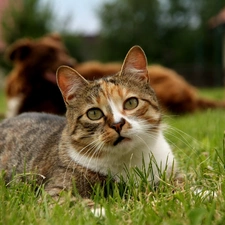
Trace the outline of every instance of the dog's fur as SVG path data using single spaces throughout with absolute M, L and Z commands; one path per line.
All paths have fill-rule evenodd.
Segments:
M 19 40 L 9 47 L 6 52 L 6 57 L 13 63 L 14 67 L 10 74 L 9 74 L 6 82 L 7 112 L 7 117 L 11 117 L 23 112 L 34 111 L 42 112 L 41 111 L 58 114 L 63 114 L 65 111 L 64 103 L 56 83 L 55 77 L 55 73 L 58 67 L 62 65 L 74 66 L 75 62 L 68 54 L 66 49 L 61 40 L 60 36 L 56 34 L 52 34 L 37 40 L 25 39 Z
M 6 56 L 13 62 L 14 67 L 7 80 L 6 87 L 6 93 L 8 106 L 7 117 L 11 117 L 21 113 L 30 111 L 47 112 L 58 114 L 65 114 L 65 106 L 59 90 L 56 84 L 55 75 L 57 68 L 61 65 L 68 65 L 74 68 L 87 79 L 92 80 L 104 76 L 113 74 L 119 71 L 121 67 L 121 63 L 111 63 L 105 64 L 98 62 L 87 62 L 79 64 L 67 54 L 66 49 L 58 35 L 50 35 L 36 40 L 24 39 L 18 41 L 9 47 Z M 158 65 L 150 65 L 149 70 L 151 83 L 163 108 L 174 113 L 183 113 L 192 112 L 201 109 L 221 107 L 225 108 L 225 102 L 221 102 L 205 99 L 199 97 L 195 88 L 189 84 L 179 75 L 174 71 Z

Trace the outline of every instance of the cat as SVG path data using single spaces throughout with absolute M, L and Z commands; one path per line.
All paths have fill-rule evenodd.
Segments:
M 129 178 L 127 172 L 133 168 L 149 168 L 150 163 L 153 171 L 148 176 L 149 182 L 157 183 L 160 179 L 160 173 L 166 171 L 167 176 L 175 175 L 178 171 L 176 162 L 170 146 L 164 137 L 161 111 L 155 93 L 151 87 L 147 67 L 147 59 L 141 47 L 135 46 L 130 49 L 125 58 L 120 73 L 92 81 L 88 81 L 72 68 L 65 66 L 59 67 L 57 71 L 57 83 L 63 97 L 67 110 L 66 117 L 42 113 L 25 113 L 13 118 L 5 119 L 0 125 L 0 171 L 4 171 L 4 179 L 9 183 L 15 174 L 32 173 L 37 174 L 37 184 L 44 183 L 46 192 L 53 197 L 59 196 L 62 191 L 72 191 L 74 183 L 80 196 L 89 199 L 93 191 L 93 186 L 97 184 L 104 185 L 109 173 L 115 182 L 119 182 L 121 178 L 126 182 Z

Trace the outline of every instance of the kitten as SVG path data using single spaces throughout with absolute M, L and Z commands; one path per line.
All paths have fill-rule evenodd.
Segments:
M 150 85 L 147 67 L 147 61 L 144 51 L 138 46 L 134 46 L 128 53 L 125 59 L 120 72 L 112 76 L 93 81 L 86 81 L 77 71 L 65 66 L 60 67 L 57 72 L 57 82 L 65 102 L 67 109 L 66 118 L 42 113 L 26 113 L 14 118 L 4 120 L 0 126 L 0 171 L 4 169 L 4 177 L 7 183 L 12 179 L 14 174 L 32 173 L 37 174 L 37 183 L 45 182 L 45 190 L 52 196 L 58 196 L 62 190 L 71 191 L 74 183 L 79 194 L 84 198 L 89 198 L 93 191 L 92 187 L 97 183 L 104 185 L 109 172 L 115 181 L 119 181 L 119 177 L 126 181 L 128 177 L 127 170 L 134 168 L 148 168 L 153 158 L 155 162 L 151 166 L 153 171 L 147 178 L 157 184 L 161 172 L 166 171 L 168 176 L 176 173 L 176 163 L 170 147 L 163 135 L 161 122 L 162 118 L 157 100 L 154 92 Z

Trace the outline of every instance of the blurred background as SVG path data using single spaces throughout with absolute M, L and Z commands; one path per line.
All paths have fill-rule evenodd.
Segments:
M 80 62 L 91 60 L 98 60 L 103 62 L 116 61 L 121 61 L 129 49 L 134 45 L 139 45 L 143 48 L 147 55 L 149 64 L 159 64 L 173 69 L 182 75 L 192 84 L 199 87 L 219 87 L 224 85 L 225 67 L 225 5 L 224 0 L 112 0 L 85 0 L 79 1 L 69 0 L 65 1 L 57 0 L 0 0 L 0 66 L 1 76 L 4 77 L 10 69 L 10 65 L 6 63 L 3 56 L 6 48 L 16 40 L 25 37 L 37 38 L 52 32 L 57 32 L 61 34 L 64 42 L 72 56 Z

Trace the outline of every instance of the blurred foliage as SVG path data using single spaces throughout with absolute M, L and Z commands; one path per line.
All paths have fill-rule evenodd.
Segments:
M 101 57 L 105 60 L 122 60 L 124 56 L 130 47 L 137 44 L 143 47 L 150 63 L 161 63 L 167 66 L 172 67 L 177 64 L 186 63 L 196 63 L 200 64 L 209 63 L 214 63 L 222 58 L 217 55 L 221 54 L 222 35 L 214 37 L 215 34 L 209 30 L 208 23 L 209 18 L 217 14 L 224 6 L 224 1 L 221 0 L 190 0 L 115 0 L 107 2 L 98 12 L 102 26 L 101 35 L 103 51 Z M 215 43 L 215 39 L 217 40 L 217 52 L 215 52 L 213 46 Z
M 64 44 L 65 44 L 68 51 L 70 55 L 71 56 L 77 60 L 79 63 L 79 61 L 83 61 L 82 52 L 82 37 L 75 33 L 64 32 L 63 34 L 62 32 L 62 39 Z
M 17 40 L 21 38 L 27 37 L 32 38 L 38 38 L 55 31 L 54 29 L 57 25 L 57 30 L 62 36 L 63 40 L 71 55 L 72 56 L 81 61 L 79 45 L 80 41 L 80 37 L 75 34 L 67 32 L 65 29 L 70 20 L 70 15 L 62 21 L 58 21 L 58 18 L 54 11 L 53 3 L 51 0 L 44 5 L 40 5 L 40 0 L 20 0 L 18 1 L 10 0 L 8 7 L 4 10 L 1 21 L 1 27 L 3 39 L 7 46 L 11 44 Z M 0 67 L 5 71 L 6 75 L 11 68 L 11 66 L 4 60 L 4 52 L 0 52 Z
M 10 44 L 14 42 L 18 39 L 25 37 L 29 37 L 36 38 L 41 36 L 47 33 L 51 32 L 51 24 L 54 18 L 54 14 L 51 8 L 52 8 L 50 4 L 46 4 L 45 7 L 39 8 L 39 0 L 32 0 L 28 1 L 26 0 L 22 0 L 18 1 L 10 0 L 8 6 L 3 13 L 2 18 L 1 24 L 2 28 L 3 38 L 6 44 Z
M 98 13 L 102 27 L 100 34 L 93 37 L 85 37 L 65 29 L 70 21 L 71 14 L 63 21 L 58 21 L 58 18 L 54 11 L 53 0 L 41 5 L 39 0 L 10 0 L 9 6 L 4 12 L 2 16 L 1 26 L 5 43 L 8 45 L 20 38 L 26 37 L 37 38 L 51 32 L 58 31 L 61 33 L 64 42 L 70 53 L 78 62 L 91 59 L 98 59 L 104 61 L 122 61 L 128 50 L 134 45 L 140 45 L 145 51 L 150 63 L 159 63 L 175 69 L 186 77 L 191 73 L 195 77 L 192 69 L 184 74 L 178 68 L 184 68 L 188 70 L 192 66 L 198 75 L 202 75 L 199 80 L 206 77 L 202 70 L 210 72 L 215 70 L 222 68 L 222 37 L 224 33 L 224 27 L 219 27 L 213 31 L 209 29 L 208 20 L 219 12 L 224 6 L 224 0 L 143 0 L 114 0 L 108 1 L 99 9 Z M 0 67 L 9 69 L 3 59 L 3 54 L 0 54 Z M 218 84 L 221 80 L 221 76 L 218 75 L 217 81 Z
M 29 0 L 31 1 L 23 0 L 16 1 L 12 0 L 9 0 L 9 4 L 3 12 L 1 19 L 1 26 L 2 36 L 3 40 L 7 46 L 11 44 L 17 40 L 26 37 L 35 38 L 43 36 L 43 35 L 51 32 L 51 23 L 53 20 L 54 16 L 51 5 L 49 4 L 42 8 L 39 7 L 39 0 Z M 0 55 L 0 64 L 1 68 L 3 68 L 6 74 L 10 70 L 11 66 L 9 63 L 4 60 L 4 51 Z

